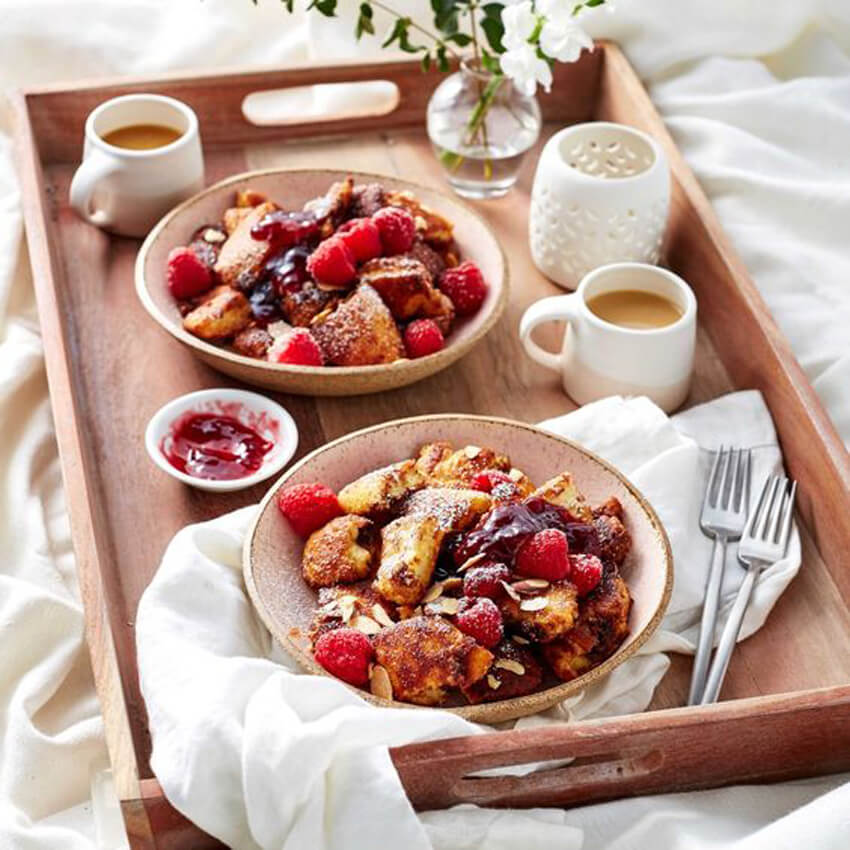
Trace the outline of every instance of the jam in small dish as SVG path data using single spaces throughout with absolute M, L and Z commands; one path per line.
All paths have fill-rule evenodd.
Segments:
M 249 487 L 279 472 L 294 454 L 298 438 L 296 425 L 284 408 L 262 395 L 240 390 L 216 389 L 191 393 L 173 400 L 158 411 L 149 422 L 145 437 L 146 447 L 151 458 L 160 468 L 179 480 L 196 488 L 214 491 L 230 491 Z

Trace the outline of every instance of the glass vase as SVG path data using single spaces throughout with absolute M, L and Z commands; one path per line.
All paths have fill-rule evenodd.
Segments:
M 506 77 L 488 72 L 464 61 L 459 71 L 446 78 L 433 93 L 427 109 L 427 131 L 436 156 L 444 168 L 447 180 L 458 195 L 476 199 L 502 197 L 515 184 L 524 155 L 537 141 L 541 126 L 540 110 L 535 97 L 523 95 Z

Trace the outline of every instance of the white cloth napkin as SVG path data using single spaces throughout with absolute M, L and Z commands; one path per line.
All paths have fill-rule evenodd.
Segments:
M 193 821 L 235 848 L 365 850 L 380 843 L 424 850 L 432 846 L 428 831 L 440 834 L 439 847 L 463 848 L 484 839 L 509 843 L 515 836 L 533 837 L 534 847 L 580 847 L 580 837 L 562 812 L 500 812 L 472 809 L 430 814 L 426 829 L 407 803 L 386 749 L 407 742 L 485 731 L 445 711 L 377 710 L 334 679 L 300 674 L 296 664 L 276 645 L 255 616 L 242 584 L 241 551 L 245 531 L 256 509 L 252 507 L 180 531 L 168 548 L 159 571 L 142 598 L 137 617 L 138 661 L 154 744 L 152 766 L 171 802 Z M 643 649 L 604 680 L 548 712 L 518 721 L 518 727 L 643 710 L 669 663 L 663 651 L 691 651 L 709 559 L 709 545 L 698 530 L 698 513 L 710 455 L 719 435 L 754 449 L 754 482 L 779 469 L 780 457 L 771 420 L 759 393 L 747 392 L 724 397 L 670 420 L 649 400 L 610 398 L 542 424 L 550 430 L 577 440 L 617 465 L 641 489 L 659 513 L 670 535 L 676 570 L 673 598 L 662 628 Z M 756 631 L 800 565 L 799 542 L 795 532 L 787 557 L 764 573 L 744 626 L 744 636 Z M 724 612 L 744 572 L 731 564 L 724 585 Z

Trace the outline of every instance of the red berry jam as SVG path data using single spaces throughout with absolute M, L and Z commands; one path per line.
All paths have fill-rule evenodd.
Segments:
M 178 470 L 196 478 L 212 480 L 233 480 L 251 475 L 259 469 L 265 456 L 274 447 L 272 443 L 234 417 L 222 414 L 190 412 L 176 421 L 162 442 L 161 449 L 167 460 Z
M 276 210 L 267 214 L 251 228 L 251 236 L 257 240 L 266 240 L 275 248 L 285 248 L 308 240 L 318 234 L 319 222 L 312 213 L 300 211 L 289 212 L 281 210 Z
M 536 496 L 523 502 L 500 504 L 490 510 L 475 528 L 459 541 L 453 552 L 455 563 L 460 565 L 470 558 L 483 553 L 495 561 L 511 564 L 517 551 L 523 542 L 538 532 L 548 528 L 560 529 L 566 534 L 570 552 L 598 555 L 599 549 L 598 534 L 593 526 L 582 523 L 565 509 Z
M 270 282 L 280 297 L 300 291 L 304 284 L 310 279 L 310 275 L 306 268 L 307 260 L 311 253 L 311 249 L 305 245 L 296 245 L 281 251 L 270 258 L 266 263 L 263 270 L 263 279 Z

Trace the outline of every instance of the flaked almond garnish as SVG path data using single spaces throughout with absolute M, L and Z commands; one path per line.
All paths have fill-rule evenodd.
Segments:
M 511 639 L 516 643 L 520 645 L 529 645 L 531 641 L 519 635 L 513 635 Z
M 202 233 L 202 238 L 205 242 L 212 243 L 217 243 L 225 241 L 226 235 L 220 231 L 213 228 L 208 228 Z
M 327 615 L 331 615 L 338 612 L 340 607 L 339 600 L 337 599 L 333 599 L 326 603 L 319 608 L 319 613 Z
M 418 605 L 414 608 L 413 612 L 413 616 L 422 616 L 424 612 L 422 605 Z
M 421 216 L 415 216 L 414 219 L 415 228 L 418 230 L 423 231 L 427 230 L 428 226 L 427 220 Z
M 520 602 L 520 609 L 528 612 L 532 612 L 541 610 L 547 606 L 548 602 L 547 597 L 536 597 L 524 599 Z
M 524 478 L 524 473 L 516 467 L 512 467 L 509 472 L 508 475 L 514 482 L 518 482 Z
M 525 674 L 525 667 L 520 662 L 510 659 L 499 658 L 494 665 L 497 668 L 506 670 L 521 676 Z
M 453 597 L 444 597 L 439 600 L 442 613 L 450 615 L 457 614 L 460 600 Z
M 488 684 L 491 689 L 496 690 L 502 685 L 501 681 L 492 674 L 487 674 L 487 680 Z
M 387 671 L 382 665 L 374 664 L 370 673 L 370 690 L 372 694 L 378 697 L 386 699 L 393 699 L 393 694 L 392 685 Z
M 385 609 L 381 604 L 375 603 L 371 610 L 375 620 L 380 624 L 388 627 L 394 625 L 394 622 Z
M 481 451 L 480 447 L 473 445 L 467 445 L 464 450 L 465 455 L 470 459 L 474 459 Z
M 500 580 L 500 583 L 506 592 L 513 600 L 521 603 L 522 599 L 518 592 L 509 584 L 506 581 Z
M 517 592 L 521 594 L 527 594 L 536 595 L 539 591 L 549 587 L 549 582 L 544 579 L 526 579 L 512 583 L 512 588 Z
M 443 593 L 451 593 L 461 589 L 463 585 L 463 580 L 458 577 L 451 577 L 446 579 L 442 582 L 443 586 Z
M 351 287 L 347 286 L 338 286 L 317 281 L 315 285 L 321 290 L 327 292 L 335 292 L 348 290 Z
M 435 582 L 428 590 L 423 598 L 423 603 L 428 603 L 436 600 L 443 594 L 443 582 Z
M 357 615 L 351 619 L 350 625 L 355 629 L 367 635 L 371 635 L 378 634 L 381 630 L 381 625 L 373 619 L 364 615 Z
M 480 553 L 474 556 L 473 556 L 463 563 L 457 570 L 458 573 L 462 572 L 488 559 L 486 553 Z

